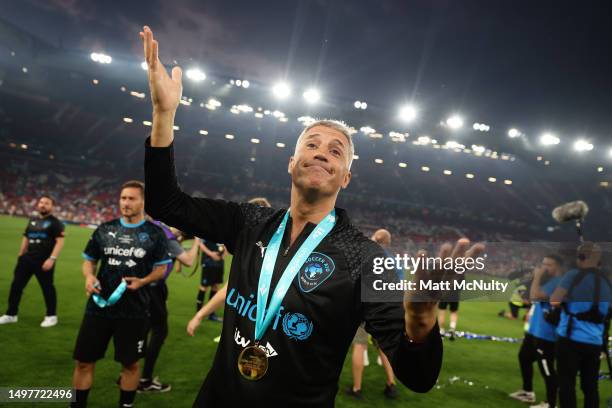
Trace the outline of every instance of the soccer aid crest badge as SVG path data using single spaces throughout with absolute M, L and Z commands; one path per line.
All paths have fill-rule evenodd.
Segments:
M 312 291 L 315 289 L 328 279 L 332 274 L 335 268 L 333 260 L 328 256 L 321 253 L 313 252 L 307 259 L 301 267 L 298 275 L 299 285 L 302 291 L 307 293 Z

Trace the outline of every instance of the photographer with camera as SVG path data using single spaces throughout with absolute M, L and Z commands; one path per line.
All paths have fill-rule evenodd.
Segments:
M 546 408 L 555 406 L 557 389 L 557 376 L 554 365 L 555 347 L 556 336 L 555 331 L 555 324 L 550 322 L 549 313 L 552 308 L 548 300 L 561 280 L 563 261 L 557 254 L 551 254 L 544 257 L 540 265 L 535 268 L 533 281 L 530 290 L 530 298 L 534 304 L 533 312 L 529 321 L 529 327 L 526 333 L 519 352 L 519 361 L 523 383 L 523 388 L 509 395 L 523 402 L 536 402 L 535 393 L 533 389 L 533 362 L 537 362 L 541 373 L 545 381 L 547 400 L 537 405 L 533 405 L 532 408 Z
M 576 264 L 577 268 L 568 271 L 551 297 L 553 307 L 561 309 L 560 320 L 556 332 L 558 336 L 556 352 L 559 381 L 560 408 L 576 407 L 576 397 L 575 384 L 577 373 L 580 372 L 581 388 L 584 395 L 584 407 L 599 407 L 598 380 L 601 350 L 607 336 L 604 329 L 606 320 L 610 318 L 610 306 L 612 299 L 612 287 L 602 268 L 602 248 L 591 242 L 585 242 L 578 247 Z

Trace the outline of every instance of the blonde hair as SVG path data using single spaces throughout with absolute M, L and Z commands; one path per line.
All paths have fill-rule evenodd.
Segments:
M 338 131 L 344 135 L 348 141 L 349 145 L 349 152 L 348 169 L 350 170 L 353 160 L 355 154 L 355 150 L 352 138 L 352 134 L 350 128 L 343 122 L 335 120 L 327 119 L 317 120 L 309 124 L 301 133 L 298 138 L 296 142 L 296 149 L 302 137 L 311 129 L 317 126 L 322 126 L 330 128 Z
M 271 205 L 267 199 L 263 197 L 256 197 L 249 200 L 248 203 L 255 204 L 259 206 L 266 207 L 271 207 Z

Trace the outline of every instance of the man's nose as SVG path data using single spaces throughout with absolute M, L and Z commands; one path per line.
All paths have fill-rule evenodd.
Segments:
M 320 160 L 326 163 L 328 162 L 328 161 L 327 157 L 323 154 L 321 153 L 317 153 L 314 157 L 315 160 Z

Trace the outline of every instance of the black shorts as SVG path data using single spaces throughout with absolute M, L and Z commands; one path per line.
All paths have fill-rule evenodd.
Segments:
M 80 328 L 73 355 L 74 359 L 81 362 L 90 363 L 95 362 L 103 358 L 112 336 L 115 350 L 114 360 L 125 365 L 129 365 L 137 361 L 144 356 L 144 352 L 146 349 L 146 331 L 148 322 L 146 318 L 140 319 L 113 319 L 89 315 L 85 315 Z
M 455 312 L 458 311 L 459 307 L 459 302 L 440 302 L 439 304 L 439 308 L 440 310 L 444 310 L 448 307 L 451 312 Z
M 222 284 L 223 280 L 224 268 L 222 267 L 206 267 L 202 264 L 201 282 L 201 286 L 210 286 L 216 284 Z

